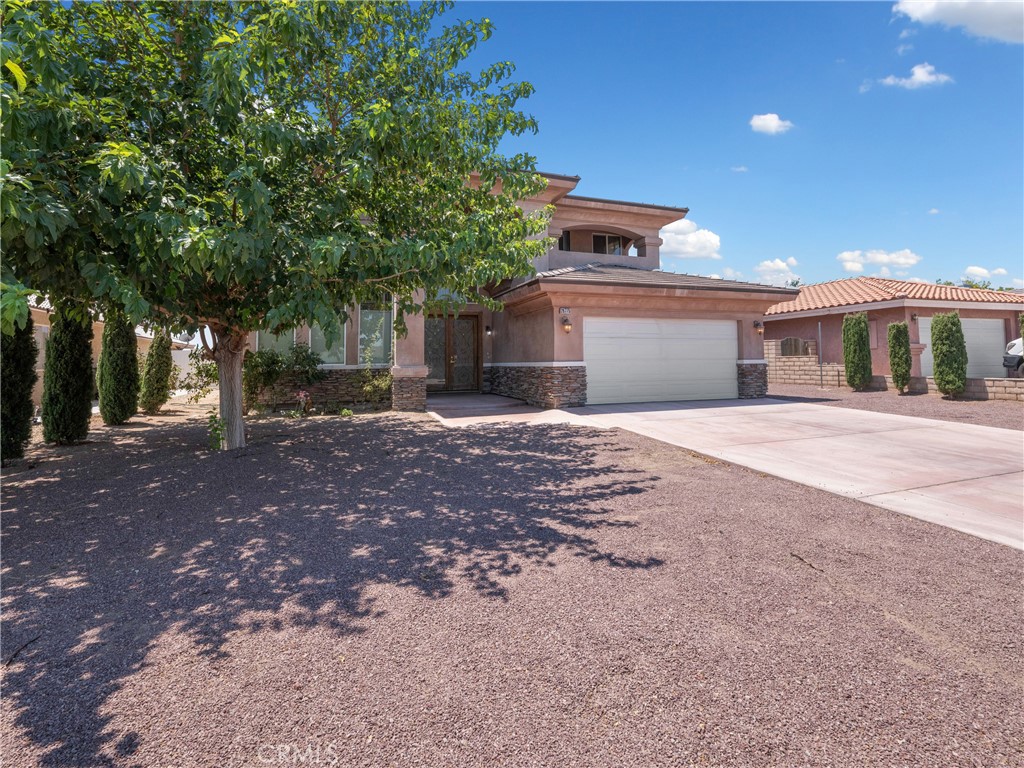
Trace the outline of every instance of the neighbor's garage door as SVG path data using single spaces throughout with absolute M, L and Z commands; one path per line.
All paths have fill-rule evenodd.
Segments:
M 584 356 L 587 367 L 587 402 L 591 404 L 734 398 L 738 396 L 737 373 L 737 323 L 729 320 L 678 320 L 635 318 L 586 318 L 584 322 Z
M 964 333 L 968 358 L 967 377 L 972 378 L 995 377 L 1005 377 L 1005 370 L 1002 366 L 1002 357 L 1006 347 L 1004 321 L 999 319 L 980 319 L 962 318 L 961 323 Z M 934 358 L 931 343 L 931 318 L 920 318 L 918 322 L 921 342 L 927 345 L 922 353 L 921 360 L 922 375 L 929 377 L 933 375 Z

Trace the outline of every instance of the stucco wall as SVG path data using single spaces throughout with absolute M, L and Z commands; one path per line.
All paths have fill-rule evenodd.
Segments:
M 845 315 L 841 313 L 788 319 L 765 318 L 765 340 L 780 340 L 791 337 L 807 340 L 816 340 L 818 335 L 818 322 L 821 321 L 823 362 L 838 364 L 843 363 L 842 336 L 842 323 Z M 930 317 L 947 311 L 940 308 L 907 306 L 868 311 L 868 320 L 871 327 L 873 342 L 871 353 L 873 373 L 877 375 L 891 375 L 888 354 L 887 330 L 891 322 L 907 322 L 911 343 L 930 343 L 930 339 L 919 339 L 919 324 L 910 318 L 915 314 L 920 318 Z M 1004 319 L 1004 344 L 1017 337 L 1016 322 L 1018 311 L 959 309 L 960 318 Z

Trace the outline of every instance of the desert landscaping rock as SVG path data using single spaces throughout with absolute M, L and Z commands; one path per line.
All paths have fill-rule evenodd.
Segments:
M 783 400 L 792 400 L 832 406 L 865 410 L 946 421 L 1018 430 L 1024 430 L 1024 403 L 1006 400 L 986 400 L 952 399 L 933 394 L 899 394 L 893 390 L 856 392 L 848 388 L 811 385 L 771 383 L 768 389 L 768 397 Z
M 210 455 L 203 423 L 156 416 L 123 430 L 95 430 L 93 445 L 39 450 L 5 477 L 3 530 L 3 755 L 9 766 L 242 766 L 306 764 L 357 766 L 719 766 L 1018 765 L 1022 763 L 1022 556 L 1019 551 L 700 456 L 629 433 L 555 425 L 444 428 L 427 417 L 389 415 L 253 422 L 248 449 Z

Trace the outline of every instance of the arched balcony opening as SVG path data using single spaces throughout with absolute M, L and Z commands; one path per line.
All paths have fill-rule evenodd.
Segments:
M 554 225 L 549 232 L 555 240 L 554 246 L 536 265 L 538 270 L 559 269 L 593 262 L 644 269 L 660 269 L 659 247 L 662 242 L 660 238 L 619 226 L 602 223 L 584 223 L 558 228 Z

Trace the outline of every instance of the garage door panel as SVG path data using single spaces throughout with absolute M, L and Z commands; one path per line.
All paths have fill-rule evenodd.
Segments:
M 736 372 L 737 346 L 737 330 L 735 321 L 665 320 L 642 318 L 587 318 L 584 323 L 584 354 L 587 365 L 588 402 L 592 404 L 726 398 L 738 396 Z
M 1002 355 L 1006 345 L 1004 320 L 997 319 L 962 318 L 961 323 L 966 343 L 968 360 L 967 374 L 968 378 L 1005 377 L 1005 371 L 1002 367 Z M 918 319 L 920 339 L 926 346 L 921 356 L 922 376 L 930 377 L 934 375 L 934 360 L 931 339 L 932 317 Z

